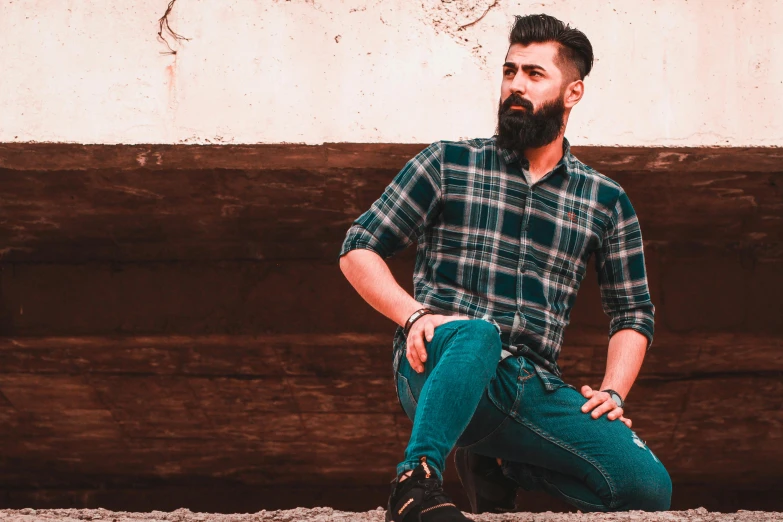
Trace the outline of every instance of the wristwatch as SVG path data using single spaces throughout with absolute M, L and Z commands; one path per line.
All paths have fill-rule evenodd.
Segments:
M 616 403 L 618 407 L 623 408 L 624 406 L 624 402 L 621 396 L 615 391 L 611 389 L 604 389 L 606 390 L 601 390 L 602 392 L 606 392 L 610 394 L 611 399 Z

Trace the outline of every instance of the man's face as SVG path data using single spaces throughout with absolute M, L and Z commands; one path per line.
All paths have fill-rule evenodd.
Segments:
M 517 150 L 540 147 L 552 142 L 560 133 L 565 122 L 564 88 L 568 82 L 564 82 L 562 71 L 556 64 L 558 48 L 556 43 L 535 43 L 525 46 L 516 43 L 510 47 L 503 67 L 503 77 L 498 115 L 498 142 L 500 146 Z

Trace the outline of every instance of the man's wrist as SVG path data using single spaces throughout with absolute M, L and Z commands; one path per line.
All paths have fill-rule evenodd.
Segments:
M 430 308 L 422 307 L 413 312 L 407 320 L 403 328 L 403 332 L 406 338 L 413 324 L 425 315 L 429 315 L 434 313 Z
M 397 324 L 404 329 L 407 321 L 413 313 L 422 308 L 427 307 L 423 304 L 413 301 L 411 305 L 407 305 L 401 310 L 402 314 L 398 315 L 398 319 Z

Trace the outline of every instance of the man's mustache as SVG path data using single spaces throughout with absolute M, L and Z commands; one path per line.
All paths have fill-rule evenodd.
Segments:
M 512 106 L 520 106 L 524 108 L 531 113 L 534 112 L 534 108 L 532 102 L 516 94 L 512 94 L 505 100 L 501 106 L 501 113 L 505 113 L 509 111 Z

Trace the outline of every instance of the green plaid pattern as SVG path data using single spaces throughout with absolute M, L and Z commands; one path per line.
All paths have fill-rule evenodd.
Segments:
M 417 253 L 413 278 L 415 300 L 439 313 L 464 315 L 491 320 L 499 329 L 505 353 L 522 355 L 549 371 L 540 373 L 549 389 L 561 374 L 557 361 L 570 313 L 590 256 L 594 254 L 604 311 L 610 316 L 609 336 L 622 329 L 631 328 L 645 335 L 651 346 L 654 330 L 654 308 L 649 295 L 640 226 L 629 198 L 618 183 L 588 167 L 571 154 L 568 142 L 564 140 L 564 155 L 554 170 L 531 185 L 527 160 L 514 152 L 497 147 L 495 137 L 455 142 L 443 141 L 434 143 L 410 160 L 367 211 L 352 222 L 339 256 L 357 248 L 369 249 L 386 259 L 416 241 Z M 398 327 L 394 339 L 395 354 L 405 347 L 405 337 Z

